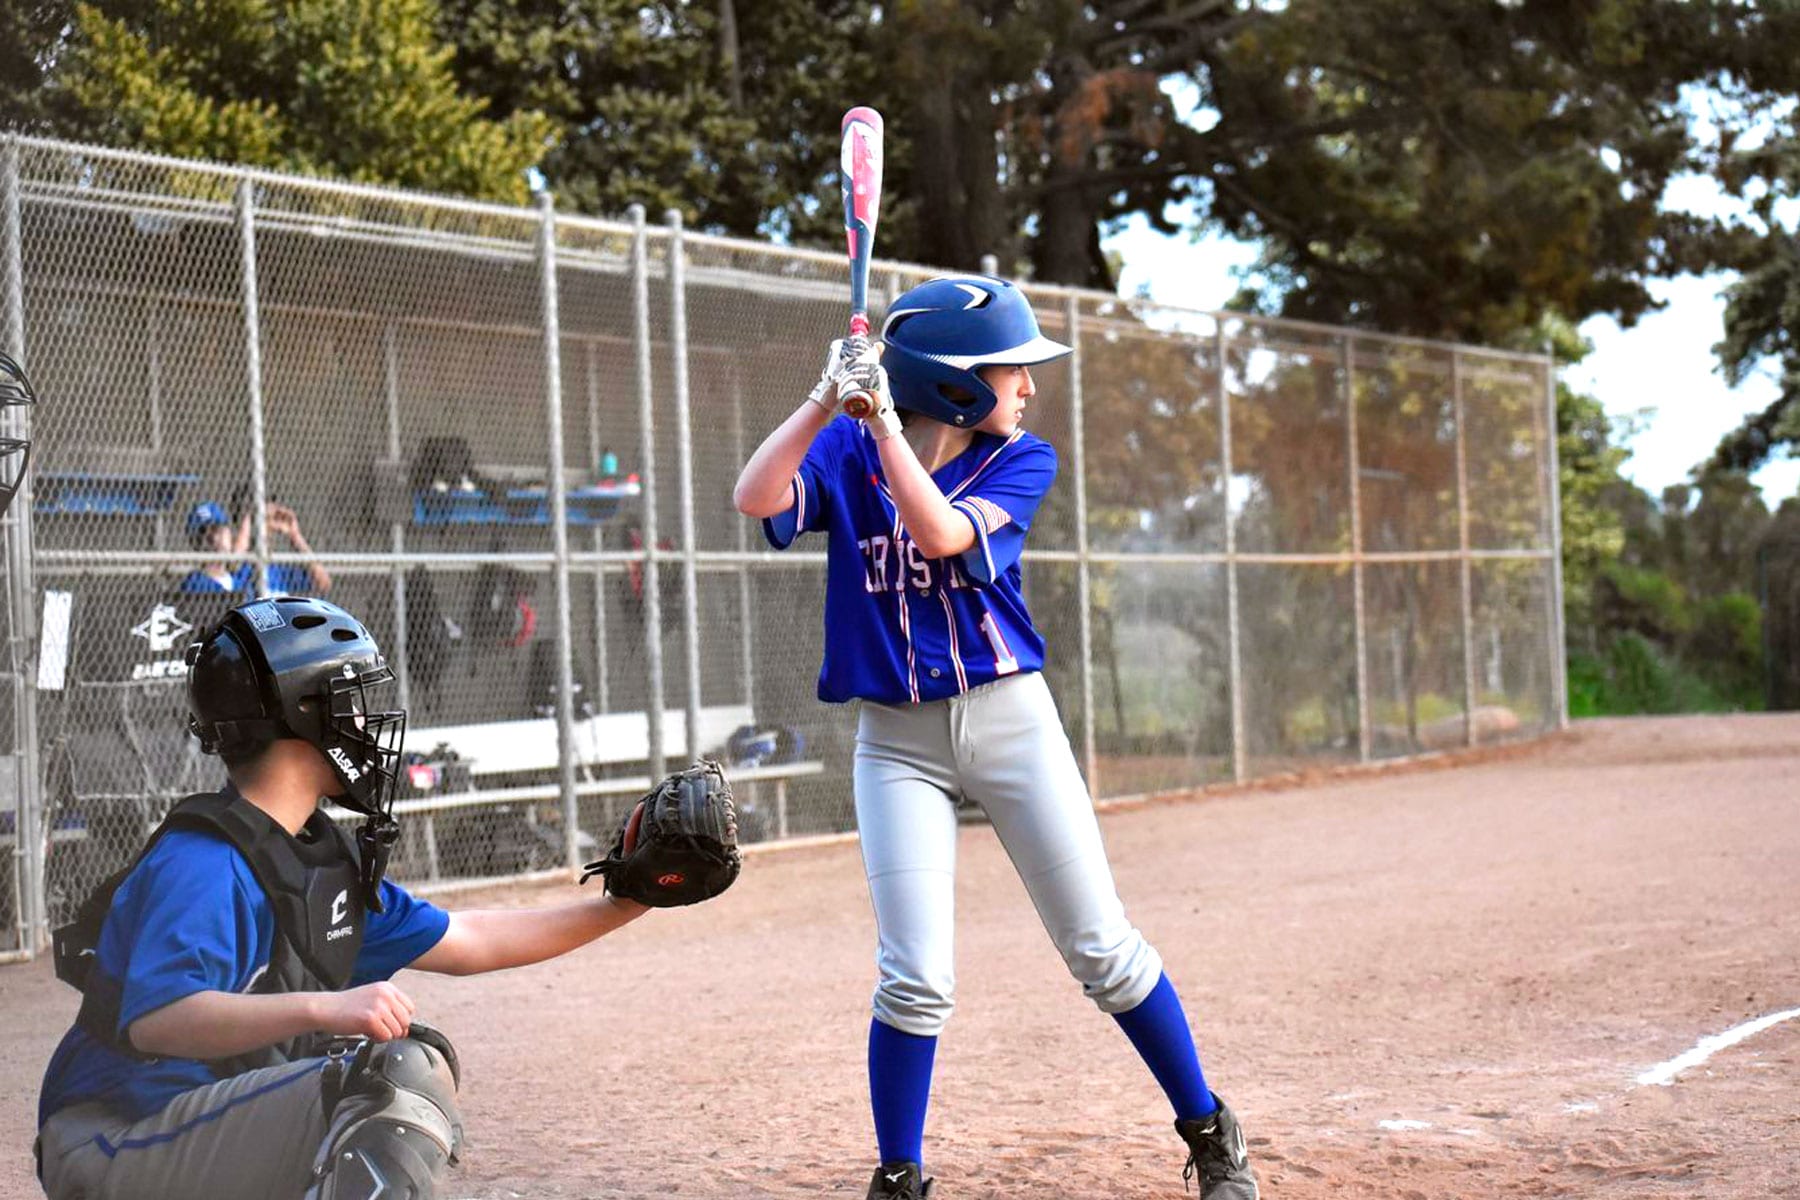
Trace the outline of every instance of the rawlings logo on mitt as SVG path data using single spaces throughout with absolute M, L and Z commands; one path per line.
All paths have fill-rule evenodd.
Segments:
M 580 883 L 598 874 L 609 893 L 653 907 L 687 906 L 719 895 L 735 881 L 741 868 L 734 800 L 719 763 L 704 759 L 682 771 L 669 775 L 626 814 L 605 858 L 586 864 Z

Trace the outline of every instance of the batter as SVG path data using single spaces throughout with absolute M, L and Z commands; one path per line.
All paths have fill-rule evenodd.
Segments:
M 952 275 L 923 283 L 895 301 L 876 344 L 850 339 L 832 343 L 818 386 L 745 465 L 734 494 L 739 511 L 762 520 L 769 543 L 784 550 L 807 531 L 827 534 L 826 637 L 818 693 L 825 702 L 861 701 L 853 775 L 858 829 L 880 939 L 867 1064 L 879 1160 L 868 1190 L 869 1200 L 925 1200 L 936 1184 L 924 1176 L 922 1143 L 936 1044 L 954 1005 L 953 906 L 957 800 L 967 798 L 985 811 L 1069 970 L 1097 1006 L 1117 1021 L 1167 1094 L 1189 1153 L 1183 1180 L 1198 1176 L 1204 1200 L 1255 1200 L 1258 1193 L 1237 1120 L 1206 1084 L 1184 1010 L 1157 953 L 1125 917 L 1088 795 L 1042 672 L 1045 647 L 1022 597 L 1019 560 L 1034 516 L 1057 471 L 1055 450 L 1020 426 L 1035 389 L 1030 368 L 1063 357 L 1071 348 L 1043 337 L 1024 293 L 999 278 Z M 862 421 L 839 413 L 839 396 L 852 391 L 871 393 L 876 404 Z

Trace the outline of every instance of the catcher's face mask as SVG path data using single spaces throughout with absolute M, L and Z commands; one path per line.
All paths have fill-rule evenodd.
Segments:
M 0 514 L 5 514 L 24 479 L 29 462 L 31 443 L 29 439 L 30 407 L 36 404 L 36 397 L 26 374 L 18 362 L 7 355 L 0 353 Z
M 406 723 L 406 711 L 378 709 L 396 683 L 392 670 L 384 665 L 359 671 L 350 667 L 330 681 L 321 747 L 345 791 L 334 800 L 369 817 L 357 831 L 365 898 L 372 911 L 380 913 L 379 885 L 400 829 L 392 814 Z

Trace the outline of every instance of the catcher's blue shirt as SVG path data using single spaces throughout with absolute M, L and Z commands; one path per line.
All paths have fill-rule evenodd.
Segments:
M 205 831 L 178 830 L 167 833 L 120 885 L 102 928 L 92 968 L 121 981 L 120 1033 L 140 1017 L 200 991 L 245 992 L 269 965 L 275 932 L 274 912 L 248 863 L 230 843 Z M 49 1063 L 40 1095 L 39 1124 L 68 1105 L 101 1100 L 132 1121 L 152 1115 L 180 1093 L 215 1082 L 221 1077 L 203 1061 L 175 1058 L 133 1058 L 105 1045 L 77 1026 L 66 1034 Z M 366 913 L 364 938 L 349 987 L 386 979 L 437 944 L 448 927 L 448 913 L 383 880 L 383 913 Z
M 828 534 L 824 653 L 817 695 L 829 703 L 861 698 L 887 704 L 915 704 L 947 698 L 1008 675 L 1042 669 L 1044 645 L 1022 598 L 1019 559 L 1033 516 L 1056 475 L 1057 458 L 1050 444 L 1021 430 L 1008 437 L 977 433 L 964 452 L 931 475 L 947 499 L 975 526 L 975 544 L 958 556 L 933 560 L 920 553 L 904 529 L 886 485 L 875 440 L 860 421 L 840 415 L 815 437 L 793 481 L 794 507 L 763 522 L 765 538 L 777 549 L 787 549 L 803 531 L 824 531 Z

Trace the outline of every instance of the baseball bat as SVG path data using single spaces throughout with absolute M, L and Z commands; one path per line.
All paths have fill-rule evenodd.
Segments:
M 851 288 L 850 336 L 866 336 L 870 330 L 867 295 L 871 256 L 878 219 L 883 167 L 883 122 L 879 112 L 865 105 L 848 110 L 841 123 L 840 171 Z M 858 391 L 842 397 L 844 412 L 858 419 L 867 415 L 871 405 L 869 393 Z

